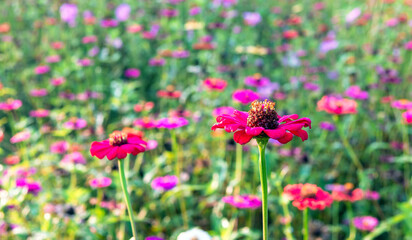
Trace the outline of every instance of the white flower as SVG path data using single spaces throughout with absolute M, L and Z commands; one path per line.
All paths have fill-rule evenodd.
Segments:
M 212 240 L 211 236 L 206 232 L 198 228 L 194 228 L 185 232 L 180 233 L 177 238 L 177 240 Z

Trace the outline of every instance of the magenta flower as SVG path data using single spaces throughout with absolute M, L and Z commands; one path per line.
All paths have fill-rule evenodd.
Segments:
M 158 190 L 167 191 L 172 189 L 178 184 L 178 180 L 177 176 L 171 175 L 166 175 L 168 176 L 159 177 L 155 178 L 151 183 L 151 187 L 156 190 Z
M 265 77 L 258 73 L 255 74 L 251 76 L 247 76 L 244 81 L 247 86 L 258 87 L 264 87 L 270 84 L 270 82 L 269 78 Z
M 140 118 L 135 120 L 133 123 L 134 126 L 139 127 L 145 129 L 151 129 L 157 127 L 157 124 L 155 120 L 149 117 L 143 117 L 145 118 Z
M 361 14 L 362 13 L 360 8 L 356 8 L 354 9 L 347 14 L 345 18 L 346 22 L 347 23 L 349 24 L 355 21 Z
M 101 23 L 101 27 L 105 28 L 109 28 L 116 27 L 118 25 L 118 21 L 114 19 L 103 19 L 102 21 L 101 19 L 100 25 Z
M 21 100 L 7 99 L 7 101 L 5 102 L 0 102 L 0 110 L 6 111 L 10 111 L 18 109 L 22 106 L 22 104 Z
M 79 152 L 72 152 L 74 153 L 67 154 L 65 155 L 61 161 L 61 162 L 66 164 L 70 163 L 75 164 L 80 164 L 84 165 L 86 164 L 86 160 L 84 156 Z
M 203 81 L 203 85 L 209 90 L 223 91 L 226 87 L 227 86 L 227 82 L 225 80 L 218 78 L 207 78 Z
M 52 144 L 51 143 L 50 150 L 52 153 L 63 154 L 68 151 L 69 145 L 67 141 L 59 141 Z
M 160 237 L 154 236 L 148 236 L 150 237 L 146 237 L 145 240 L 165 240 L 165 239 Z
M 355 85 L 356 86 L 351 86 L 347 89 L 345 93 L 346 95 L 347 96 L 352 98 L 361 100 L 365 100 L 369 98 L 369 95 L 367 91 L 362 91 L 360 87 Z
M 48 73 L 50 71 L 50 67 L 46 65 L 40 65 L 42 66 L 37 66 L 34 70 L 35 74 L 39 75 Z
M 376 217 L 368 216 L 360 216 L 362 217 L 357 217 L 353 218 L 353 223 L 356 228 L 360 230 L 367 231 L 373 231 L 375 228 L 379 223 L 378 219 L 374 218 Z
M 63 124 L 65 128 L 75 130 L 81 129 L 87 126 L 87 121 L 83 119 L 74 117 L 68 121 Z
M 178 10 L 174 9 L 161 9 L 159 13 L 162 16 L 170 18 L 172 17 L 176 17 L 178 14 L 179 13 Z
M 364 191 L 364 197 L 365 199 L 374 200 L 378 200 L 380 198 L 380 194 L 378 192 L 374 191 L 373 191 L 368 190 Z
M 222 198 L 222 201 L 233 206 L 237 208 L 243 209 L 247 208 L 248 209 L 255 209 L 261 207 L 262 203 L 258 196 L 251 195 L 242 195 L 238 196 L 226 196 Z
M 189 13 L 192 17 L 193 16 L 200 14 L 202 10 L 200 7 L 196 6 L 193 7 L 189 9 Z
M 56 78 L 52 78 L 50 81 L 50 82 L 53 86 L 57 86 L 61 85 L 66 82 L 66 79 L 63 77 L 60 77 Z
M 128 4 L 124 3 L 122 3 L 116 8 L 115 13 L 116 19 L 121 22 L 124 21 L 128 20 L 130 16 L 131 8 Z
M 162 58 L 153 58 L 149 60 L 149 65 L 152 66 L 163 66 L 166 62 L 166 60 Z
M 12 144 L 24 141 L 30 138 L 31 135 L 30 132 L 26 131 L 21 131 L 23 132 L 20 132 L 16 134 L 12 137 L 11 136 L 10 141 Z
M 159 143 L 155 140 L 148 140 L 147 142 L 147 146 L 146 151 L 152 150 L 156 148 L 157 148 L 158 144 Z
M 236 90 L 232 95 L 232 99 L 236 102 L 238 102 L 244 105 L 250 104 L 252 102 L 259 99 L 259 94 L 251 90 L 247 89 L 245 90 Z
M 228 106 L 221 106 L 223 107 L 219 107 L 213 110 L 212 114 L 215 118 L 219 116 L 220 115 L 226 114 L 227 115 L 233 115 L 233 114 L 235 110 L 235 108 Z
M 398 109 L 403 110 L 412 109 L 412 101 L 410 101 L 406 99 L 402 99 L 394 101 L 391 104 L 392 107 Z
M 306 127 L 311 128 L 311 120 L 308 118 L 304 118 L 298 119 L 298 114 L 279 116 L 275 110 L 275 103 L 265 100 L 264 102 L 254 101 L 251 105 L 249 112 L 244 112 L 236 110 L 234 111 L 233 115 L 224 114 L 216 118 L 217 123 L 212 126 L 212 130 L 223 129 L 227 132 L 234 132 L 234 141 L 242 145 L 249 142 L 254 137 L 266 137 L 274 139 L 283 144 L 290 142 L 293 138 L 293 136 L 298 136 L 304 141 L 308 139 L 308 135 L 306 131 L 301 128 Z
M 37 118 L 41 118 L 48 117 L 50 112 L 49 110 L 43 109 L 38 109 L 36 110 L 30 111 L 30 113 L 29 113 L 31 117 Z
M 93 61 L 91 59 L 87 58 L 82 58 L 84 59 L 79 59 L 77 62 L 79 66 L 83 66 L 84 67 L 89 66 L 93 64 Z
M 111 178 L 105 177 L 102 177 L 98 178 L 94 178 L 89 181 L 89 185 L 93 188 L 102 188 L 110 186 L 112 182 Z
M 402 112 L 403 123 L 408 124 L 412 124 L 412 107 L 411 109 L 403 113 Z
M 407 50 L 412 50 L 412 41 L 409 41 L 405 43 L 404 48 Z
M 189 57 L 190 54 L 189 51 L 183 50 L 175 50 L 177 51 L 173 51 L 171 56 L 174 58 L 185 58 Z
M 136 155 L 145 151 L 147 143 L 140 138 L 139 136 L 131 134 L 127 134 L 119 131 L 115 131 L 109 135 L 109 139 L 99 142 L 93 142 L 91 145 L 90 152 L 92 156 L 97 156 L 100 160 L 106 157 L 110 160 L 113 160 L 115 158 L 119 159 L 124 159 L 129 154 Z
M 47 89 L 43 89 L 45 88 L 41 89 L 34 89 L 30 91 L 30 95 L 34 97 L 42 97 L 47 95 L 48 93 Z
M 168 118 L 164 118 L 157 121 L 157 128 L 165 128 L 169 129 L 178 128 L 188 125 L 189 121 L 186 119 L 182 117 L 170 117 Z
M 42 189 L 40 182 L 37 182 L 27 178 L 19 178 L 17 179 L 16 180 L 16 187 L 21 188 L 26 188 L 30 194 L 37 195 Z
M 128 68 L 130 69 L 126 69 L 124 73 L 125 77 L 130 78 L 138 78 L 140 75 L 140 70 L 139 70 L 135 68 Z

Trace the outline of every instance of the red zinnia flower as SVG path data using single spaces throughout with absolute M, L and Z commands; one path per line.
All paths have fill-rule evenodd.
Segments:
M 339 115 L 344 114 L 352 114 L 357 113 L 357 102 L 353 100 L 344 98 L 340 99 L 332 96 L 323 96 L 322 99 L 318 101 L 317 105 L 318 111 L 326 111 L 327 113 Z
M 110 134 L 109 138 L 101 142 L 93 142 L 91 145 L 90 152 L 92 156 L 97 156 L 100 160 L 106 157 L 110 160 L 113 160 L 114 158 L 123 159 L 129 154 L 136 155 L 140 153 L 145 151 L 146 142 L 139 138 L 138 136 L 130 134 L 128 135 L 125 133 L 120 131 L 116 131 Z
M 283 33 L 283 37 L 286 39 L 293 39 L 298 37 L 299 35 L 299 33 L 295 30 L 288 30 L 284 32 Z
M 223 91 L 226 87 L 227 86 L 227 82 L 225 80 L 217 78 L 207 78 L 203 81 L 203 85 L 209 90 Z
M 296 207 L 300 210 L 303 210 L 309 207 L 310 209 L 315 210 L 322 210 L 326 207 L 328 207 L 332 204 L 333 200 L 329 193 L 323 190 L 319 187 L 314 184 L 305 183 L 307 184 L 299 184 L 287 185 L 284 189 L 283 193 L 288 199 L 293 201 L 292 205 Z
M 234 132 L 234 141 L 242 145 L 249 142 L 254 137 L 267 137 L 278 140 L 282 144 L 288 143 L 292 140 L 294 135 L 300 137 L 304 141 L 308 139 L 308 135 L 306 131 L 301 128 L 306 127 L 311 128 L 311 120 L 308 118 L 303 118 L 299 119 L 297 114 L 281 116 L 278 115 L 274 107 L 276 103 L 265 100 L 264 102 L 254 101 L 251 105 L 249 112 L 244 112 L 236 110 L 234 111 L 233 115 L 223 114 L 216 118 L 217 123 L 212 126 L 212 130 L 223 129 L 227 132 Z
M 344 184 L 346 185 L 333 185 L 332 189 L 332 193 L 331 195 L 334 201 L 348 201 L 353 202 L 361 200 L 364 198 L 364 192 L 362 189 L 356 188 L 358 189 L 353 189 L 353 184 L 349 183 Z

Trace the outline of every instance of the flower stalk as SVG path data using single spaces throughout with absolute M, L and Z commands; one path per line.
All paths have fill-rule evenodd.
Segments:
M 128 210 L 129 218 L 133 234 L 134 239 L 137 240 L 137 233 L 136 229 L 133 215 L 133 211 L 131 205 L 130 197 L 128 192 L 126 179 L 125 172 L 125 168 L 124 161 L 118 159 L 118 165 L 120 180 L 124 196 L 124 198 L 126 202 L 127 210 Z
M 255 139 L 257 140 L 259 151 L 259 166 L 260 176 L 262 195 L 262 216 L 263 236 L 263 240 L 268 240 L 268 197 L 267 176 L 267 166 L 266 162 L 265 153 L 266 146 L 268 142 L 268 138 L 259 138 Z

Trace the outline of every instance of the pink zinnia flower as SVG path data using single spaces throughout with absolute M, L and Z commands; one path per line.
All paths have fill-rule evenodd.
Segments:
M 89 66 L 93 64 L 93 61 L 92 60 L 88 58 L 83 58 L 85 59 L 79 59 L 77 63 L 79 63 L 77 64 L 84 67 Z
M 232 99 L 236 102 L 238 102 L 244 105 L 250 104 L 252 102 L 259 99 L 259 94 L 251 90 L 247 89 L 245 90 L 236 90 L 232 95 Z
M 188 125 L 188 120 L 182 117 L 171 117 L 167 118 L 163 118 L 157 121 L 157 128 L 165 128 L 170 129 L 179 128 Z
M 261 201 L 259 198 L 259 197 L 252 195 L 242 195 L 238 196 L 226 196 L 222 198 L 222 201 L 233 206 L 237 208 L 243 209 L 247 208 L 248 209 L 255 209 L 261 207 L 262 202 Z
M 49 63 L 55 63 L 60 62 L 61 59 L 59 55 L 54 55 L 46 57 L 46 62 Z
M 68 151 L 69 145 L 67 141 L 60 141 L 53 143 L 50 147 L 50 151 L 53 153 L 63 154 Z
M 86 160 L 84 156 L 79 152 L 72 152 L 74 153 L 66 154 L 61 161 L 63 163 L 68 164 L 66 163 L 79 164 L 86 164 Z
M 345 93 L 346 95 L 347 96 L 355 99 L 364 100 L 368 99 L 369 95 L 367 91 L 362 91 L 360 87 L 355 85 L 356 86 L 351 86 L 347 89 Z
M 138 78 L 140 75 L 140 70 L 135 68 L 128 68 L 130 69 L 126 69 L 124 73 L 125 77 L 130 78 Z
M 166 60 L 162 58 L 153 58 L 149 60 L 149 65 L 152 66 L 163 66 L 166 62 Z
M 101 19 L 100 25 L 101 23 L 101 27 L 106 28 L 116 27 L 118 25 L 118 21 L 114 19 L 103 19 L 102 21 Z
M 333 202 L 333 200 L 329 193 L 323 190 L 319 187 L 314 184 L 305 183 L 307 184 L 299 184 L 287 185 L 284 189 L 283 195 L 287 197 L 289 200 L 293 201 L 292 205 L 296 207 L 300 210 L 305 210 L 303 209 L 309 208 L 313 210 L 322 210 L 326 207 L 330 207 Z
M 38 109 L 36 110 L 30 111 L 30 115 L 31 117 L 40 118 L 48 117 L 50 112 L 49 110 L 43 109 Z
M 244 12 L 243 15 L 244 23 L 249 26 L 254 26 L 258 24 L 262 19 L 260 13 L 256 12 Z
M 403 113 L 402 114 L 403 122 L 406 124 L 412 124 L 412 107 L 411 109 Z
M 407 41 L 409 42 L 405 43 L 404 48 L 407 50 L 412 50 L 412 41 Z
M 34 97 L 42 97 L 47 95 L 48 93 L 47 89 L 34 89 L 30 91 L 30 95 Z
M 12 144 L 24 141 L 30 138 L 31 135 L 30 132 L 26 131 L 21 131 L 23 132 L 20 132 L 16 134 L 12 137 L 11 137 L 10 141 Z
M 402 99 L 394 101 L 391 104 L 392 107 L 398 109 L 403 110 L 412 109 L 412 101 L 410 101 L 406 99 Z
M 110 186 L 112 182 L 111 178 L 105 177 L 102 177 L 98 178 L 94 178 L 89 181 L 89 185 L 93 188 L 102 188 Z
M 308 135 L 306 131 L 301 128 L 306 127 L 311 128 L 311 120 L 308 118 L 303 118 L 299 119 L 297 114 L 283 116 L 279 116 L 275 110 L 275 103 L 265 100 L 264 102 L 254 101 L 251 105 L 249 112 L 244 112 L 236 110 L 234 111 L 233 115 L 224 114 L 216 118 L 217 123 L 212 126 L 212 130 L 223 129 L 227 132 L 234 132 L 234 141 L 242 145 L 249 142 L 253 137 L 266 137 L 274 139 L 283 144 L 290 142 L 293 138 L 293 136 L 298 136 L 304 141 L 308 139 Z
M 50 67 L 46 65 L 40 65 L 42 66 L 37 66 L 34 70 L 35 74 L 39 75 L 47 73 L 50 71 Z
M 324 111 L 331 114 L 341 115 L 344 114 L 352 114 L 357 113 L 357 105 L 356 101 L 349 99 L 340 99 L 333 96 L 323 96 L 321 100 L 318 101 L 317 106 L 318 111 Z
M 5 102 L 0 102 L 0 110 L 9 111 L 15 110 L 20 108 L 22 105 L 22 104 L 21 100 L 7 99 L 7 101 Z
M 18 178 L 20 179 L 16 179 L 16 187 L 21 188 L 26 188 L 30 194 L 36 195 L 40 192 L 42 188 L 40 182 L 37 182 L 27 178 Z
M 109 138 L 101 142 L 93 142 L 91 145 L 90 152 L 92 156 L 97 156 L 100 160 L 106 157 L 110 160 L 113 160 L 114 158 L 123 159 L 129 154 L 136 155 L 140 153 L 145 151 L 147 143 L 137 136 L 132 134 L 128 134 L 118 131 L 116 131 L 110 134 Z
M 81 129 L 87 126 L 87 121 L 83 119 L 74 117 L 73 116 L 70 120 L 64 123 L 64 127 L 68 129 L 76 130 Z
M 173 9 L 161 9 L 159 13 L 162 16 L 168 17 L 169 18 L 177 16 L 179 12 L 177 11 L 179 10 Z
M 168 176 L 159 177 L 155 178 L 151 183 L 151 187 L 156 190 L 161 190 L 165 191 L 173 189 L 178 183 L 179 180 L 178 180 L 177 176 L 171 175 L 166 175 Z
M 148 140 L 147 142 L 147 146 L 146 151 L 152 150 L 156 148 L 157 148 L 158 144 L 159 143 L 155 140 Z
M 227 84 L 228 83 L 224 80 L 219 78 L 207 78 L 203 81 L 203 85 L 208 89 L 211 90 L 222 91 L 226 88 Z
M 83 44 L 94 43 L 97 41 L 97 36 L 93 35 L 89 36 L 86 36 L 82 38 L 82 42 Z
M 145 118 L 140 118 L 135 120 L 133 123 L 134 126 L 139 127 L 145 129 L 149 129 L 157 127 L 157 124 L 155 120 L 149 117 L 143 117 Z
M 378 219 L 374 217 L 370 216 L 360 216 L 362 217 L 357 217 L 353 218 L 353 223 L 356 228 L 360 230 L 367 231 L 373 231 L 375 228 L 379 223 Z
M 221 115 L 225 115 L 223 114 L 229 115 L 233 115 L 233 114 L 236 109 L 232 107 L 228 106 L 224 106 L 216 108 L 215 108 L 212 113 L 212 114 L 215 118 Z
M 140 32 L 143 28 L 141 25 L 137 24 L 133 24 L 133 25 L 127 27 L 127 31 L 130 33 L 136 33 Z
M 53 86 L 57 86 L 61 85 L 66 82 L 66 79 L 63 77 L 60 77 L 56 78 L 52 78 L 50 81 L 50 82 Z
M 247 76 L 244 81 L 247 86 L 258 87 L 264 87 L 270 84 L 270 82 L 269 78 L 265 77 L 258 73 L 255 74 L 251 76 Z

